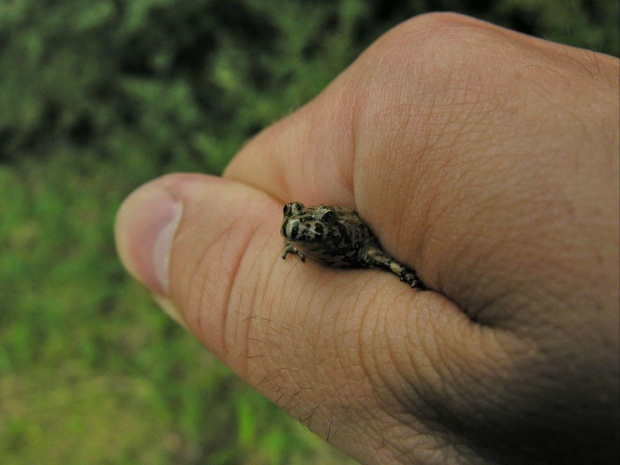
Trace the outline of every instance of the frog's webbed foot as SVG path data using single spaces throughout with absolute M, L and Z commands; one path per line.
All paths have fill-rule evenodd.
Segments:
M 285 248 L 281 256 L 282 259 L 286 259 L 286 257 L 289 253 L 293 253 L 299 256 L 302 262 L 306 261 L 305 260 L 305 255 L 296 248 L 295 246 L 288 242 L 285 242 Z
M 420 280 L 415 271 L 409 269 L 397 262 L 394 262 L 405 270 L 400 272 L 394 272 L 399 276 L 400 280 L 407 283 L 413 288 L 417 288 L 421 290 L 426 290 L 428 289 L 424 283 Z
M 428 289 L 424 283 L 420 280 L 415 271 L 408 268 L 391 257 L 379 247 L 370 247 L 365 253 L 365 259 L 369 265 L 383 269 L 397 275 L 401 281 L 407 283 L 413 288 L 417 288 L 421 290 L 426 290 Z

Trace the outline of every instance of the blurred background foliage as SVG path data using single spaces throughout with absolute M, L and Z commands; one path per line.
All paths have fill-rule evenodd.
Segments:
M 139 184 L 169 171 L 194 171 L 218 174 L 247 138 L 315 96 L 373 40 L 397 23 L 422 12 L 448 10 L 457 11 L 555 41 L 618 55 L 618 0 L 414 0 L 410 1 L 314 0 L 0 0 L 0 199 L 0 419 L 0 456 L 3 464 L 302 464 L 353 463 L 272 406 L 235 377 L 193 339 L 157 310 L 146 292 L 125 274 L 115 256 L 112 231 L 115 212 L 123 198 Z

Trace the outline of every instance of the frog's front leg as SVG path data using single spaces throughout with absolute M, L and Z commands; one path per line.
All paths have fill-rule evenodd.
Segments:
M 285 241 L 284 244 L 285 244 L 285 248 L 281 256 L 282 260 L 283 258 L 284 260 L 289 253 L 294 253 L 299 256 L 302 262 L 306 261 L 305 260 L 305 255 L 296 248 L 292 243 Z
M 362 260 L 371 266 L 374 266 L 390 272 L 398 276 L 400 280 L 408 284 L 413 288 L 418 288 L 425 291 L 427 288 L 414 271 L 408 268 L 391 257 L 378 246 L 370 246 L 363 251 Z

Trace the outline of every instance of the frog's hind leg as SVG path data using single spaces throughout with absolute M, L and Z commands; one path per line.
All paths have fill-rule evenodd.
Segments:
M 390 272 L 398 276 L 400 280 L 407 283 L 413 288 L 418 288 L 425 291 L 427 288 L 421 280 L 420 280 L 415 272 L 394 259 L 386 253 L 378 246 L 371 246 L 365 250 L 362 260 L 372 266 L 374 266 Z

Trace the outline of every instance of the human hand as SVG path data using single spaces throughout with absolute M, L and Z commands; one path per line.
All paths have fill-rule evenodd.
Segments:
M 539 40 L 460 16 L 427 14 L 402 24 L 377 41 L 316 99 L 251 140 L 231 163 L 223 178 L 184 174 L 170 175 L 145 185 L 128 198 L 117 216 L 117 249 L 128 269 L 155 294 L 158 302 L 235 372 L 292 415 L 364 464 L 527 463 L 613 463 L 617 461 L 619 313 L 618 200 L 619 107 L 618 59 Z M 432 291 L 416 291 L 382 270 L 334 270 L 311 261 L 281 260 L 282 240 L 279 234 L 283 204 L 295 200 L 356 208 L 391 255 L 415 270 Z

